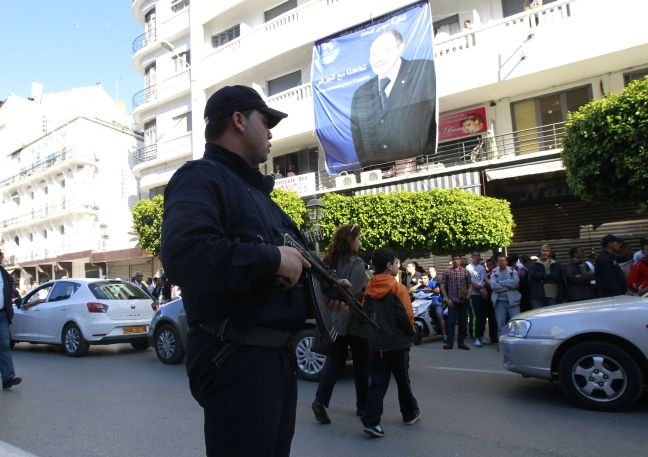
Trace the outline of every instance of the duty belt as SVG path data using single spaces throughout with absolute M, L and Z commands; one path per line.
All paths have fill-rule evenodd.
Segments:
M 201 322 L 190 326 L 188 331 L 193 332 L 199 330 L 212 334 L 222 341 L 237 343 L 241 345 L 280 348 L 291 348 L 296 332 L 268 327 L 258 326 L 241 330 L 229 324 L 229 318 L 222 318 Z

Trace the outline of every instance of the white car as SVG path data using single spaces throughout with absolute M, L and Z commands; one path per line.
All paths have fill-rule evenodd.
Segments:
M 16 308 L 11 333 L 11 344 L 22 342 L 39 343 L 61 345 L 65 354 L 71 356 L 81 356 L 87 353 L 90 344 L 130 343 L 135 349 L 144 349 L 148 348 L 147 333 L 154 311 L 154 301 L 147 293 L 132 283 L 116 280 L 86 279 L 61 279 L 48 282 L 32 290 L 24 297 L 14 302 Z
M 503 351 L 504 365 L 508 370 L 530 377 L 559 381 L 564 393 L 579 406 L 591 409 L 607 411 L 618 411 L 630 408 L 638 401 L 642 393 L 642 386 L 648 383 L 648 297 L 623 295 L 609 298 L 603 298 L 547 307 L 519 314 L 509 321 L 499 343 Z

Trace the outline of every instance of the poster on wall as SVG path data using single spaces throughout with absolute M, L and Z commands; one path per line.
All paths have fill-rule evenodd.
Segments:
M 317 41 L 313 48 L 312 78 L 315 130 L 325 155 L 326 166 L 329 173 L 337 173 L 435 153 L 437 140 L 437 102 L 431 12 L 428 1 L 420 1 L 401 9 Z
M 454 139 L 486 133 L 487 132 L 486 115 L 486 108 L 482 106 L 454 113 L 441 115 L 439 119 L 439 142 L 442 142 Z

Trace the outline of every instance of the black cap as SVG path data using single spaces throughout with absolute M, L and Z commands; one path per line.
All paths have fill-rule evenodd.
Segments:
M 601 240 L 601 244 L 604 248 L 608 243 L 613 242 L 619 242 L 619 243 L 623 242 L 623 240 L 611 234 L 609 234 L 604 236 Z
M 241 112 L 253 109 L 259 110 L 268 116 L 268 127 L 273 128 L 284 118 L 288 116 L 287 114 L 277 110 L 268 107 L 257 91 L 249 87 L 240 85 L 223 87 L 210 96 L 206 104 L 204 114 L 205 124 L 225 117 L 231 115 L 235 112 Z

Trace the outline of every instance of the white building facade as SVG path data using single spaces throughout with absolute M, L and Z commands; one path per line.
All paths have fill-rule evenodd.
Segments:
M 145 77 L 145 89 L 134 97 L 134 119 L 145 130 L 145 145 L 133 170 L 140 181 L 140 198 L 161 194 L 171 174 L 183 161 L 203 156 L 203 112 L 205 100 L 224 85 L 243 84 L 256 88 L 271 106 L 290 114 L 273 131 L 273 150 L 264 171 L 269 174 L 277 167 L 285 174 L 290 165 L 300 176 L 278 181 L 277 185 L 298 189 L 304 198 L 333 191 L 360 194 L 404 189 L 413 190 L 454 187 L 510 200 L 517 226 L 513 244 L 526 251 L 545 240 L 593 245 L 607 229 L 634 238 L 648 233 L 648 221 L 635 216 L 631 207 L 610 209 L 580 201 L 567 189 L 560 157 L 560 142 L 568 112 L 594 99 L 622 90 L 629 81 L 648 74 L 648 36 L 642 28 L 627 25 L 629 15 L 647 13 L 648 7 L 641 0 L 621 0 L 612 4 L 603 0 L 545 0 L 542 6 L 525 10 L 523 0 L 431 0 L 440 116 L 483 107 L 489 131 L 476 137 L 440 142 L 437 155 L 417 158 L 391 173 L 361 172 L 337 176 L 326 174 L 323 154 L 315 136 L 311 79 L 312 48 L 315 41 L 412 3 L 408 0 L 233 0 L 214 2 L 197 0 L 133 0 L 132 11 L 146 32 L 134 42 L 133 66 Z
M 20 278 L 20 285 L 24 290 L 32 284 L 63 277 L 100 277 L 108 274 L 106 264 L 93 260 L 96 254 L 135 248 L 137 241 L 132 232 L 131 208 L 137 200 L 137 184 L 131 169 L 133 155 L 142 144 L 142 136 L 134 131 L 132 121 L 100 86 L 74 89 L 54 94 L 37 94 L 29 99 L 10 95 L 0 108 L 0 222 L 1 244 L 6 256 L 5 266 Z

